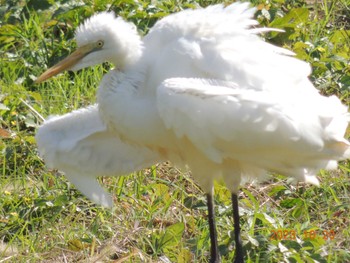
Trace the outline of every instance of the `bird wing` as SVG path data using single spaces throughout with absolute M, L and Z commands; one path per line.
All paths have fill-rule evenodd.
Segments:
M 158 155 L 149 149 L 129 144 L 120 139 L 113 133 L 108 131 L 99 116 L 98 105 L 87 107 L 61 116 L 49 118 L 38 130 L 36 138 L 39 154 L 45 160 L 47 167 L 57 169 L 65 173 L 66 177 L 83 193 L 93 201 L 106 206 L 110 206 L 113 204 L 111 198 L 99 184 L 95 177 L 105 175 L 116 176 L 130 173 L 140 169 L 145 168 L 159 161 Z
M 290 175 L 294 173 L 305 173 L 303 169 L 315 169 L 324 168 L 330 165 L 334 165 L 334 160 L 344 159 L 349 153 L 349 144 L 343 137 L 348 121 L 347 109 L 335 98 L 328 98 L 318 95 L 314 98 L 303 99 L 295 92 L 277 92 L 261 91 L 238 86 L 235 82 L 200 79 L 175 78 L 164 81 L 157 90 L 157 104 L 159 113 L 167 128 L 173 130 L 178 137 L 186 137 L 211 160 L 220 164 L 226 159 L 232 159 L 253 165 L 267 170 L 280 172 Z M 322 106 L 329 109 L 323 113 L 319 110 Z M 333 112 L 331 116 L 326 112 Z
M 150 78 L 150 87 L 158 86 L 164 79 L 175 77 L 192 77 L 227 80 L 235 82 L 241 86 L 253 88 L 259 90 L 268 90 L 272 88 L 286 89 L 290 86 L 278 85 L 271 85 L 271 82 L 278 83 L 298 82 L 307 78 L 312 70 L 308 64 L 293 57 L 294 53 L 288 50 L 268 44 L 258 35 L 264 32 L 276 30 L 268 28 L 253 28 L 259 24 L 253 17 L 256 8 L 249 8 L 249 3 L 238 2 L 226 7 L 220 4 L 201 9 L 192 10 L 190 9 L 168 16 L 157 22 L 144 39 L 146 61 L 148 61 L 148 67 Z

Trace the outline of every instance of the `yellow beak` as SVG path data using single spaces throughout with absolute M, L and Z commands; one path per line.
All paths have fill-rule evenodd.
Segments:
M 42 74 L 35 80 L 35 83 L 41 83 L 65 70 L 68 70 L 75 65 L 84 57 L 95 49 L 95 45 L 88 44 L 79 48 L 67 57 L 58 63 L 47 70 Z

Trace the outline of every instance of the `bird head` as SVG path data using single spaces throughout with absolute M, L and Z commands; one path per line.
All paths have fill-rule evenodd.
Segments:
M 120 69 L 123 69 L 129 65 L 134 63 L 142 55 L 142 42 L 135 26 L 119 17 L 115 17 L 114 12 L 103 12 L 95 15 L 88 19 L 77 28 L 75 37 L 77 44 L 77 49 L 73 53 L 46 71 L 40 76 L 37 78 L 36 83 L 42 82 L 56 75 L 65 70 L 70 70 L 74 71 L 99 64 L 107 61 L 112 63 Z

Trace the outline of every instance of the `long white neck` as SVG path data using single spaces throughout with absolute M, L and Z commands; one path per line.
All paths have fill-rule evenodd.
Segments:
M 97 101 L 99 105 L 100 115 L 106 125 L 118 133 L 120 137 L 128 138 L 132 142 L 136 143 L 147 142 L 154 145 L 161 145 L 165 127 L 161 121 L 155 104 L 151 94 L 145 94 L 142 86 L 144 81 L 144 77 L 142 73 L 134 72 L 125 74 L 117 70 L 113 70 L 104 76 L 97 93 Z M 156 137 L 158 141 L 154 141 Z

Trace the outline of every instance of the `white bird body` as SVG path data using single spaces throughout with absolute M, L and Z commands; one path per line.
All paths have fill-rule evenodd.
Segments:
M 305 62 L 295 59 L 292 52 L 264 42 L 257 34 L 271 30 L 264 28 L 250 28 L 258 23 L 251 18 L 256 10 L 248 8 L 248 3 L 237 3 L 225 8 L 221 5 L 211 6 L 205 9 L 187 10 L 166 17 L 159 21 L 142 40 L 134 26 L 110 13 L 98 14 L 79 27 L 76 37 L 78 45 L 82 47 L 97 43 L 92 51 L 77 64 L 70 67 L 75 70 L 108 60 L 118 66 L 104 77 L 97 92 L 97 100 L 101 118 L 109 131 L 122 143 L 149 150 L 158 157 L 152 160 L 170 160 L 180 166 L 189 165 L 195 178 L 206 192 L 210 190 L 214 179 L 224 178 L 226 182 L 231 182 L 233 177 L 237 177 L 227 187 L 236 192 L 242 178 L 260 177 L 268 171 L 278 172 L 317 184 L 316 172 L 322 168 L 336 168 L 336 161 L 349 157 L 348 142 L 343 137 L 349 118 L 346 107 L 335 97 L 327 98 L 320 95 L 307 78 L 310 73 L 310 66 Z M 38 134 L 39 150 L 46 160 L 51 153 L 41 150 L 40 129 Z M 54 166 L 62 170 L 66 160 L 60 161 L 56 160 Z M 54 154 L 58 144 L 53 144 L 50 148 Z M 98 42 L 102 41 L 103 48 L 98 49 Z M 105 201 L 108 195 L 102 195 L 100 199 Z M 122 174 L 116 169 L 116 175 Z M 135 164 L 135 170 L 140 166 Z M 93 200 L 99 203 L 99 198 Z
M 271 45 L 261 40 L 256 34 L 267 29 L 246 29 L 257 22 L 251 19 L 252 9 L 223 8 L 221 5 L 208 8 L 199 10 L 189 10 L 166 17 L 156 24 L 145 38 L 141 49 L 143 54 L 135 64 L 128 65 L 123 73 L 118 70 L 112 71 L 103 78 L 98 91 L 97 99 L 102 117 L 109 127 L 121 137 L 158 152 L 165 159 L 169 159 L 177 164 L 186 164 L 191 168 L 194 177 L 207 192 L 212 186 L 212 180 L 222 176 L 226 173 L 225 181 L 232 181 L 231 176 L 239 177 L 235 181 L 240 182 L 240 177 L 259 177 L 267 171 L 278 172 L 317 184 L 316 172 L 322 168 L 335 168 L 337 160 L 349 155 L 348 143 L 343 137 L 349 118 L 347 110 L 336 97 L 328 98 L 321 96 L 307 78 L 310 72 L 309 65 L 290 56 L 291 52 Z M 240 183 L 227 186 L 236 192 Z M 202 21 L 207 14 L 211 19 Z M 229 175 L 228 168 L 235 167 Z M 248 7 L 244 3 L 240 7 Z M 219 21 L 214 20 L 216 14 Z
M 74 141 L 67 139 L 69 158 L 57 157 L 61 150 L 58 144 L 43 139 L 52 131 L 45 126 L 55 126 L 59 119 L 44 124 L 37 136 L 39 150 L 49 164 L 66 172 L 68 166 L 72 166 L 77 172 L 68 176 L 80 190 L 96 202 L 105 205 L 113 203 L 108 194 L 96 183 L 88 187 L 84 182 L 84 173 L 92 177 L 104 174 L 115 175 L 141 168 L 158 160 L 169 160 L 178 165 L 190 167 L 194 178 L 208 195 L 209 221 L 212 245 L 212 262 L 219 262 L 214 218 L 211 194 L 214 180 L 224 179 L 233 194 L 235 231 L 239 228 L 237 193 L 240 183 L 247 178 L 263 178 L 267 171 L 280 173 L 318 185 L 316 174 L 320 168 L 333 169 L 337 167 L 337 161 L 349 158 L 350 152 L 349 143 L 344 136 L 350 118 L 346 107 L 335 96 L 327 97 L 321 96 L 308 79 L 311 70 L 309 65 L 293 57 L 292 52 L 265 42 L 257 35 L 274 29 L 251 28 L 259 23 L 252 19 L 255 9 L 250 9 L 247 3 L 235 3 L 225 8 L 220 4 L 203 9 L 182 11 L 160 20 L 142 40 L 138 34 L 135 27 L 110 13 L 102 13 L 94 16 L 78 29 L 76 37 L 79 49 L 66 59 L 43 74 L 38 81 L 42 81 L 67 68 L 75 70 L 107 60 L 115 64 L 117 68 L 104 76 L 97 93 L 98 106 L 94 107 L 90 116 L 99 128 L 88 125 L 80 125 L 89 132 L 77 135 L 78 131 L 70 131 L 69 118 L 76 119 L 82 111 L 63 117 L 58 133 L 64 133 Z M 88 170 L 94 155 L 85 154 L 74 164 L 73 156 L 83 152 L 87 149 L 97 149 L 100 158 L 95 160 L 96 169 Z M 243 262 L 238 230 L 235 234 L 236 248 L 238 252 L 237 261 Z M 123 169 L 124 161 L 131 164 Z M 106 164 L 114 161 L 109 170 Z M 127 151 L 127 160 L 121 155 Z M 135 156 L 135 161 L 128 162 Z

